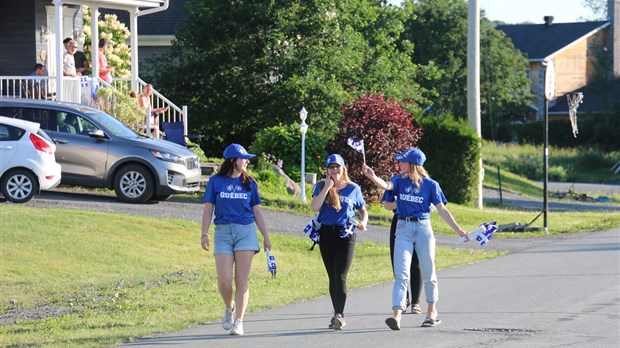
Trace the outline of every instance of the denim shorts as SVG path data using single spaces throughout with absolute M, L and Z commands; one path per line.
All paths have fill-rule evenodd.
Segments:
M 232 224 L 223 224 L 215 225 L 214 238 L 214 255 L 221 254 L 232 254 L 236 251 L 251 250 L 257 252 L 260 250 L 256 230 L 254 224 L 243 225 L 231 223 Z

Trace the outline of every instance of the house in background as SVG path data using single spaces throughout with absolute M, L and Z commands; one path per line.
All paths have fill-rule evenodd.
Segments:
M 540 120 L 544 118 L 546 68 L 550 75 L 546 82 L 550 84 L 549 117 L 569 117 L 567 96 L 581 92 L 584 97 L 578 111 L 604 111 L 606 96 L 602 95 L 593 84 L 597 73 L 602 73 L 609 77 L 620 77 L 620 0 L 608 0 L 609 21 L 603 21 L 568 23 L 553 23 L 553 16 L 544 16 L 544 24 L 497 25 L 497 29 L 503 31 L 512 41 L 515 47 L 525 55 L 529 63 L 528 76 L 530 80 L 530 89 L 535 99 L 536 119 Z M 610 61 L 610 71 L 602 71 L 605 59 Z M 611 95 L 616 87 L 606 92 Z
M 610 23 L 606 21 L 571 23 L 553 23 L 553 17 L 546 15 L 544 24 L 531 24 L 501 25 L 496 28 L 502 31 L 512 40 L 515 47 L 525 55 L 529 63 L 528 76 L 530 80 L 530 91 L 535 98 L 534 103 L 536 110 L 536 119 L 540 120 L 544 117 L 545 87 L 545 74 L 547 68 L 552 75 L 548 82 L 552 83 L 550 87 L 552 91 L 552 96 L 549 101 L 550 109 L 557 103 L 558 99 L 587 85 L 594 80 L 597 64 L 599 57 L 606 55 L 607 34 Z
M 116 88 L 125 93 L 129 89 L 140 90 L 145 83 L 138 78 L 139 63 L 138 50 L 131 50 L 131 79 L 114 78 L 111 85 L 101 80 L 96 73 L 91 76 L 74 77 L 62 76 L 62 69 L 64 49 L 62 42 L 65 37 L 72 37 L 78 41 L 78 50 L 82 51 L 85 37 L 83 29 L 83 6 L 89 6 L 93 14 L 110 8 L 127 14 L 130 33 L 130 47 L 138 47 L 138 19 L 166 11 L 169 5 L 169 0 L 15 0 L 0 2 L 0 97 L 6 96 L 32 98 L 41 98 L 90 104 L 96 87 L 101 85 Z M 154 107 L 169 107 L 160 121 L 172 122 L 183 120 L 187 135 L 187 107 L 178 107 L 155 90 L 150 104 Z M 45 64 L 49 76 L 28 77 L 36 63 Z M 98 42 L 99 36 L 97 21 L 91 23 L 92 42 Z M 92 72 L 96 72 L 98 63 L 97 59 L 91 59 Z M 99 49 L 95 44 L 92 49 L 92 56 L 96 57 Z

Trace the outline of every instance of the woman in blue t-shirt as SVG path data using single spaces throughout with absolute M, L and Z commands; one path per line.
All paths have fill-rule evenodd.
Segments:
M 420 305 L 419 306 L 420 295 L 422 291 L 422 276 L 416 251 L 414 248 L 410 270 L 410 279 L 411 301 L 409 301 L 409 291 L 406 292 L 406 304 L 404 310 L 406 311 L 407 307 L 411 304 L 411 314 L 420 314 L 422 313 Z M 396 229 L 398 220 L 398 216 L 396 210 L 396 200 L 391 190 L 385 190 L 381 200 L 385 209 L 393 211 L 394 215 L 391 222 L 389 239 L 390 245 L 390 258 L 393 272 L 394 274 L 394 251 L 396 236 Z
M 260 251 L 259 244 L 254 225 L 255 222 L 263 237 L 263 245 L 265 249 L 271 249 L 271 244 L 260 206 L 261 202 L 256 181 L 245 172 L 249 161 L 255 155 L 249 154 L 240 144 L 232 144 L 223 151 L 225 160 L 217 174 L 211 177 L 208 182 L 204 197 L 205 206 L 203 211 L 201 244 L 203 249 L 208 251 L 210 246 L 208 233 L 213 215 L 215 227 L 214 232 L 214 252 L 218 282 L 218 289 L 226 307 L 222 323 L 223 328 L 230 331 L 230 335 L 244 335 L 242 322 L 249 298 L 248 279 L 253 257 Z M 233 300 L 233 264 L 236 293 Z
M 353 259 L 356 237 L 355 228 L 365 230 L 368 219 L 365 203 L 360 187 L 349 179 L 343 158 L 337 154 L 331 154 L 326 161 L 326 178 L 315 185 L 311 206 L 313 210 L 319 212 L 317 220 L 321 223 L 319 245 L 323 262 L 329 278 L 329 290 L 334 312 L 329 327 L 340 331 L 346 324 L 344 317 L 344 310 L 347 294 L 347 275 Z M 361 222 L 356 221 L 354 210 L 359 210 Z
M 398 218 L 394 255 L 395 279 L 392 295 L 392 302 L 393 316 L 385 320 L 387 325 L 394 330 L 399 330 L 402 311 L 406 308 L 406 293 L 413 251 L 416 251 L 423 277 L 426 300 L 428 305 L 426 318 L 421 326 L 426 327 L 433 327 L 440 323 L 436 306 L 438 295 L 437 280 L 434 263 L 436 242 L 430 221 L 431 204 L 435 205 L 438 212 L 443 219 L 459 236 L 467 238 L 467 233 L 460 227 L 446 207 L 447 201 L 438 183 L 430 178 L 423 166 L 426 157 L 422 151 L 416 148 L 412 148 L 394 156 L 398 161 L 401 174 L 393 177 L 387 182 L 377 176 L 371 168 L 365 165 L 363 167 L 364 174 L 379 187 L 386 190 L 391 190 L 396 198 L 396 207 Z

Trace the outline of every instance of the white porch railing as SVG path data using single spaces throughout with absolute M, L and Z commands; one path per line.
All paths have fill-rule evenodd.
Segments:
M 167 108 L 167 110 L 159 116 L 160 125 L 163 122 L 177 122 L 182 121 L 184 126 L 184 134 L 188 134 L 188 123 L 187 106 L 177 106 L 155 89 L 152 89 L 151 102 L 152 108 Z M 99 83 L 103 86 L 112 87 L 121 93 L 128 94 L 131 90 L 131 80 L 128 78 L 113 78 L 110 84 L 100 79 Z M 139 95 L 147 83 L 140 79 L 138 79 L 138 91 L 134 91 Z M 150 134 L 150 129 L 147 129 L 147 134 Z
M 0 76 L 0 97 L 9 97 L 52 100 L 57 100 L 56 91 L 56 79 L 52 76 Z M 90 105 L 93 105 L 92 92 L 89 81 L 91 80 L 89 76 L 81 77 L 63 77 L 63 98 L 60 100 Z M 167 108 L 167 111 L 161 114 L 159 119 L 160 123 L 165 122 L 177 122 L 182 121 L 184 126 L 184 134 L 188 134 L 188 117 L 187 106 L 178 107 L 154 88 L 151 98 L 151 104 L 153 108 Z M 113 78 L 111 85 L 100 79 L 99 83 L 101 86 L 112 87 L 124 94 L 128 94 L 131 89 L 131 81 L 127 78 Z M 143 80 L 138 79 L 139 91 L 135 92 L 139 94 L 146 84 Z M 150 134 L 150 122 L 146 122 L 147 134 Z M 149 120 L 148 113 L 145 113 L 145 120 Z
M 44 92 L 49 90 L 49 78 L 41 79 L 33 77 L 13 76 L 3 76 L 0 81 L 0 96 L 5 97 L 19 97 L 37 99 L 48 99 L 48 94 Z M 53 95 L 55 99 L 55 92 Z

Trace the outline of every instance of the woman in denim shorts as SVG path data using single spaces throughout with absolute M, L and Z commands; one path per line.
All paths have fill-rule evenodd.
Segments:
M 392 302 L 393 316 L 386 319 L 386 324 L 393 330 L 400 330 L 401 315 L 406 306 L 406 294 L 413 251 L 416 251 L 423 277 L 424 287 L 427 304 L 427 315 L 421 327 L 433 327 L 440 323 L 436 306 L 438 295 L 437 279 L 435 271 L 435 246 L 436 242 L 430 221 L 431 203 L 435 206 L 440 215 L 452 228 L 459 236 L 467 238 L 467 233 L 460 227 L 446 207 L 447 201 L 438 183 L 430 178 L 423 166 L 427 156 L 418 148 L 411 148 L 394 156 L 398 161 L 401 174 L 393 177 L 387 182 L 377 176 L 371 168 L 363 165 L 364 174 L 379 187 L 385 190 L 391 190 L 396 198 L 396 207 L 398 218 L 394 251 L 395 280 L 392 293 Z
M 218 281 L 218 288 L 225 305 L 225 312 L 222 321 L 222 325 L 225 330 L 230 330 L 230 335 L 243 335 L 244 331 L 242 322 L 249 298 L 248 278 L 254 255 L 260 251 L 259 244 L 254 225 L 255 223 L 263 237 L 263 248 L 271 249 L 271 244 L 260 206 L 261 202 L 256 182 L 246 171 L 249 159 L 255 156 L 249 153 L 239 144 L 232 144 L 224 150 L 224 162 L 217 174 L 211 177 L 207 185 L 204 197 L 205 206 L 203 211 L 201 245 L 203 249 L 208 251 L 210 246 L 208 232 L 214 214 L 214 251 Z M 236 292 L 233 300 L 233 265 Z
M 314 189 L 311 207 L 314 211 L 319 211 L 318 220 L 321 224 L 319 239 L 319 245 L 323 262 L 329 277 L 329 290 L 334 312 L 329 327 L 336 330 L 341 330 L 346 324 L 344 317 L 344 311 L 347 295 L 347 275 L 353 259 L 356 237 L 355 228 L 366 229 L 368 216 L 360 187 L 349 179 L 343 158 L 337 154 L 331 154 L 326 161 L 327 172 L 325 179 L 316 184 Z M 361 218 L 358 223 L 355 219 L 355 209 L 359 211 Z

